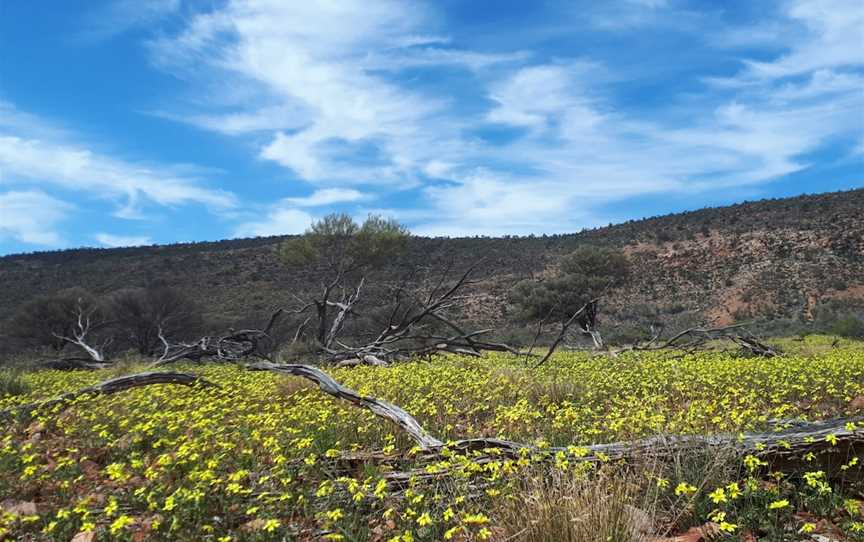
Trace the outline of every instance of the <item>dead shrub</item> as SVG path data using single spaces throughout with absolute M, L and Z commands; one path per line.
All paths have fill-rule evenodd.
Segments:
M 638 499 L 638 486 L 619 473 L 604 471 L 585 477 L 580 477 L 559 471 L 547 471 L 534 476 L 525 478 L 516 483 L 520 486 L 510 497 L 497 501 L 494 506 L 493 515 L 505 531 L 500 540 L 526 542 L 643 542 L 648 540 L 653 528 L 651 514 L 634 504 Z

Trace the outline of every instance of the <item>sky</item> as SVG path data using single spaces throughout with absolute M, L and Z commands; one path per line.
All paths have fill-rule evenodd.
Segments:
M 648 0 L 570 1 L 212 0 L 0 1 L 0 254 L 89 246 L 108 247 L 300 233 L 326 213 L 346 212 L 360 220 L 372 213 L 395 218 L 420 236 L 514 235 L 566 233 L 632 219 L 751 200 L 864 187 L 864 3 L 857 0 L 723 1 Z

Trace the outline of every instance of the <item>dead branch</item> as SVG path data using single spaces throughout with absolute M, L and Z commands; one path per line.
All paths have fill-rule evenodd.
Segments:
M 75 313 L 75 323 L 71 331 L 72 337 L 55 333 L 51 333 L 56 338 L 79 347 L 87 354 L 92 361 L 99 363 L 105 362 L 105 358 L 102 351 L 107 344 L 97 348 L 88 344 L 87 336 L 96 326 L 93 320 L 97 307 L 84 308 L 82 299 L 78 298 Z
M 639 440 L 581 446 L 576 453 L 571 447 L 538 448 L 529 444 L 494 438 L 471 438 L 445 443 L 428 433 L 413 416 L 398 406 L 372 397 L 363 396 L 339 383 L 319 369 L 306 365 L 283 365 L 266 362 L 260 362 L 246 367 L 251 370 L 268 371 L 301 377 L 315 382 L 323 392 L 371 412 L 394 423 L 406 432 L 420 447 L 421 455 L 409 459 L 432 462 L 439 460 L 444 450 L 469 455 L 472 462 L 480 464 L 505 458 L 518 458 L 527 453 L 553 459 L 558 452 L 567 454 L 568 460 L 601 463 L 610 461 L 671 458 L 680 454 L 695 453 L 706 450 L 724 450 L 739 456 L 751 454 L 771 464 L 772 468 L 792 467 L 806 455 L 837 454 L 846 457 L 857 446 L 864 444 L 864 431 L 856 426 L 864 417 L 811 422 L 797 422 L 787 429 L 759 433 L 679 436 L 659 435 Z M 436 468 L 430 469 L 423 467 L 403 472 L 396 471 L 385 474 L 385 479 L 392 483 L 405 483 L 411 480 L 439 477 L 448 473 L 452 468 Z M 342 460 L 367 462 L 372 461 L 393 462 L 401 457 L 379 452 L 342 455 Z
M 270 359 L 267 350 L 267 345 L 271 341 L 270 332 L 283 313 L 283 309 L 278 309 L 271 316 L 266 327 L 261 329 L 230 330 L 227 334 L 216 337 L 206 336 L 193 343 L 181 343 L 171 344 L 164 336 L 160 327 L 158 334 L 160 340 L 164 346 L 162 354 L 150 367 L 157 367 L 183 360 L 200 361 L 206 358 L 215 359 L 221 361 L 236 361 L 252 357 L 257 357 L 263 359 Z
M 531 445 L 499 439 L 469 439 L 448 443 L 448 451 L 470 455 L 472 463 L 482 464 L 507 458 L 515 459 L 528 454 L 551 460 L 559 453 L 566 453 L 568 461 L 600 463 L 621 461 L 668 460 L 681 455 L 715 451 L 726 453 L 733 457 L 752 455 L 763 461 L 773 470 L 789 472 L 799 470 L 802 466 L 813 467 L 812 459 L 816 457 L 834 458 L 836 465 L 851 456 L 864 442 L 864 430 L 849 429 L 863 418 L 853 418 L 801 423 L 795 427 L 780 432 L 749 433 L 742 435 L 723 434 L 706 436 L 698 435 L 671 436 L 659 435 L 639 440 L 590 445 L 577 448 L 578 452 L 574 455 L 571 448 L 556 447 L 539 449 Z M 406 471 L 396 471 L 385 474 L 385 478 L 392 484 L 403 484 L 411 480 L 435 478 L 449 474 L 454 467 L 441 468 L 437 465 L 432 470 L 424 466 Z M 440 449 L 426 450 L 425 462 L 432 463 L 440 460 Z M 371 460 L 380 454 L 372 453 Z M 392 455 L 387 460 L 393 462 Z
M 596 328 L 597 305 L 598 299 L 593 299 L 584 305 L 562 324 L 561 330 L 544 357 L 538 363 L 534 365 L 534 368 L 538 368 L 551 358 L 552 355 L 564 339 L 573 324 L 578 324 L 581 330 L 585 333 L 591 335 L 595 344 L 598 348 L 602 346 L 602 340 Z
M 440 352 L 446 352 L 477 356 L 486 351 L 510 352 L 519 355 L 526 355 L 506 344 L 480 340 L 480 336 L 493 330 L 466 331 L 448 315 L 448 311 L 460 308 L 469 298 L 460 294 L 461 290 L 472 282 L 471 277 L 476 269 L 476 264 L 467 269 L 455 282 L 447 285 L 445 272 L 424 295 L 408 295 L 404 284 L 394 290 L 392 307 L 383 328 L 367 343 L 353 346 L 337 338 L 345 319 L 350 314 L 356 314 L 354 307 L 360 293 L 359 287 L 341 304 L 331 302 L 329 306 L 337 306 L 340 310 L 322 347 L 331 361 L 362 360 L 369 356 L 384 360 L 390 360 Z M 454 331 L 450 336 L 434 331 L 436 325 Z
M 340 310 L 333 319 L 330 329 L 326 335 L 323 345 L 326 349 L 331 346 L 344 326 L 346 318 L 360 297 L 360 293 L 364 283 L 365 279 L 361 278 L 354 292 L 345 297 L 342 302 L 338 302 L 326 301 L 328 305 L 338 308 Z
M 0 419 L 7 417 L 17 412 L 48 408 L 67 404 L 85 395 L 107 395 L 135 388 L 158 384 L 177 384 L 187 386 L 199 385 L 208 387 L 216 385 L 198 376 L 186 373 L 172 372 L 145 372 L 110 379 L 76 391 L 66 393 L 53 398 L 16 406 L 0 411 Z
M 671 349 L 691 353 L 704 348 L 712 341 L 727 341 L 737 345 L 741 350 L 755 356 L 762 357 L 773 357 L 781 354 L 780 350 L 760 340 L 746 327 L 750 324 L 744 323 L 727 326 L 710 328 L 694 327 L 681 331 L 664 341 L 659 341 L 663 328 L 655 330 L 651 339 L 646 342 L 635 344 L 610 352 L 614 355 L 629 351 L 649 351 Z

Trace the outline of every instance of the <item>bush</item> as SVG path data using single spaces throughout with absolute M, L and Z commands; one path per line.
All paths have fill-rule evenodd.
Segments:
M 21 372 L 17 370 L 5 370 L 0 373 L 0 398 L 16 396 L 27 394 L 31 391 L 31 386 L 24 380 Z
M 511 300 L 521 318 L 530 319 L 543 319 L 548 315 L 555 319 L 565 320 L 595 296 L 599 295 L 608 288 L 624 285 L 629 276 L 629 263 L 625 255 L 619 250 L 593 247 L 588 246 L 580 248 L 560 260 L 560 274 L 556 277 L 539 282 L 531 281 L 524 281 L 518 284 L 511 294 Z
M 835 335 L 846 338 L 860 339 L 864 339 L 864 321 L 853 315 L 848 315 L 837 319 L 831 328 L 831 332 Z

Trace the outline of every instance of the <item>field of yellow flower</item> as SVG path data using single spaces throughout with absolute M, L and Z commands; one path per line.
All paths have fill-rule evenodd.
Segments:
M 0 430 L 0 493 L 3 506 L 0 533 L 14 540 L 197 540 L 226 542 L 230 540 L 541 540 L 523 509 L 562 515 L 576 493 L 586 498 L 586 479 L 601 485 L 590 490 L 613 496 L 604 513 L 617 517 L 639 508 L 655 518 L 650 528 L 658 536 L 708 524 L 728 540 L 797 540 L 811 532 L 843 532 L 846 537 L 862 536 L 861 468 L 854 454 L 840 458 L 831 469 L 819 460 L 800 472 L 776 472 L 756 458 L 683 457 L 671 463 L 634 469 L 578 461 L 581 446 L 665 434 L 711 434 L 770 430 L 778 420 L 812 420 L 853 416 L 854 399 L 864 395 L 864 347 L 852 345 L 761 360 L 717 353 L 676 356 L 670 353 L 631 353 L 614 357 L 562 352 L 536 371 L 522 357 L 492 355 L 479 359 L 450 356 L 380 368 L 327 369 L 337 381 L 362 393 L 400 405 L 438 438 L 498 437 L 537 445 L 519 457 L 471 461 L 471 453 L 445 452 L 434 461 L 422 457 L 409 438 L 386 420 L 323 394 L 309 381 L 227 365 L 190 365 L 173 368 L 202 376 L 219 387 L 152 386 L 107 396 L 85 396 L 69 404 L 11 416 Z M 33 371 L 21 376 L 29 391 L 0 398 L 0 410 L 74 390 L 141 367 L 131 366 L 106 372 Z M 543 452 L 548 447 L 564 447 L 569 451 Z

